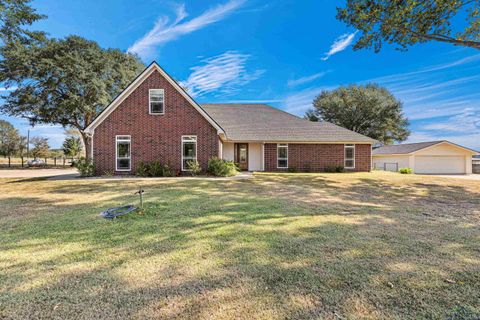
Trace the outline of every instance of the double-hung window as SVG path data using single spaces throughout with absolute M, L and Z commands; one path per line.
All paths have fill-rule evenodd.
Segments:
M 116 136 L 116 171 L 131 171 L 131 137 L 126 135 Z
M 156 115 L 160 115 L 164 114 L 164 89 L 150 89 L 149 92 L 149 113 L 152 114 Z
M 195 136 L 182 136 L 182 171 L 187 171 L 188 169 L 188 162 L 191 161 L 196 161 L 197 159 L 197 137 Z
M 277 168 L 288 168 L 288 144 L 277 144 Z
M 345 149 L 344 156 L 344 167 L 347 169 L 354 169 L 355 167 L 355 145 L 353 144 L 346 144 L 344 148 Z

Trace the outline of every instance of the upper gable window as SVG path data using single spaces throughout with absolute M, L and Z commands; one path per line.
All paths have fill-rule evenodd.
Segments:
M 164 114 L 164 89 L 150 89 L 149 92 L 149 113 L 152 114 Z

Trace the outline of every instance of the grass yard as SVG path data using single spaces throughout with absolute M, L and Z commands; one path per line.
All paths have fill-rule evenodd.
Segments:
M 476 181 L 375 172 L 354 174 L 259 174 L 249 180 L 166 179 L 162 180 L 92 180 L 54 181 L 11 179 L 0 180 L 0 319 L 120 319 L 171 318 L 246 319 L 350 319 L 419 318 L 442 319 L 480 316 L 480 183 Z M 100 211 L 111 206 L 137 202 L 138 196 L 133 195 L 140 185 L 146 190 L 145 212 L 110 221 L 98 217 Z

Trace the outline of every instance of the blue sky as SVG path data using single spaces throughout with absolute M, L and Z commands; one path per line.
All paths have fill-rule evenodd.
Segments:
M 404 103 L 404 112 L 411 122 L 410 128 L 412 132 L 409 142 L 445 139 L 480 150 L 480 51 L 438 43 L 427 43 L 412 47 L 406 52 L 396 51 L 395 47 L 387 45 L 377 54 L 370 50 L 353 51 L 351 46 L 359 36 L 354 31 L 335 19 L 337 1 L 297 1 L 293 0 L 271 1 L 249 0 L 197 1 L 188 0 L 184 2 L 150 0 L 133 2 L 124 0 L 73 0 L 69 1 L 41 0 L 33 2 L 33 6 L 48 16 L 46 20 L 36 23 L 34 28 L 46 31 L 53 37 L 62 37 L 73 34 L 97 41 L 102 47 L 113 47 L 139 54 L 146 65 L 155 60 L 176 79 L 184 83 L 198 102 L 257 102 L 266 103 L 301 116 L 309 108 L 314 97 L 324 89 L 333 89 L 340 85 L 374 82 L 387 87 Z M 31 130 L 31 135 L 41 135 L 49 138 L 52 147 L 59 147 L 64 139 L 63 128 L 39 125 Z M 0 118 L 10 120 L 25 133 L 28 125 L 25 120 L 9 118 L 0 114 Z

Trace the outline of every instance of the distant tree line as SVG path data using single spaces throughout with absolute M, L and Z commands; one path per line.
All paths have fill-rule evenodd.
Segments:
M 8 159 L 8 166 L 11 167 L 11 158 L 17 157 L 22 159 L 22 164 L 25 157 L 31 157 L 37 159 L 60 157 L 72 158 L 76 158 L 80 157 L 83 151 L 83 146 L 78 133 L 73 130 L 66 130 L 67 135 L 61 149 L 51 149 L 47 138 L 38 136 L 33 137 L 27 142 L 27 137 L 20 135 L 19 131 L 10 123 L 4 120 L 0 120 L 0 155 Z

